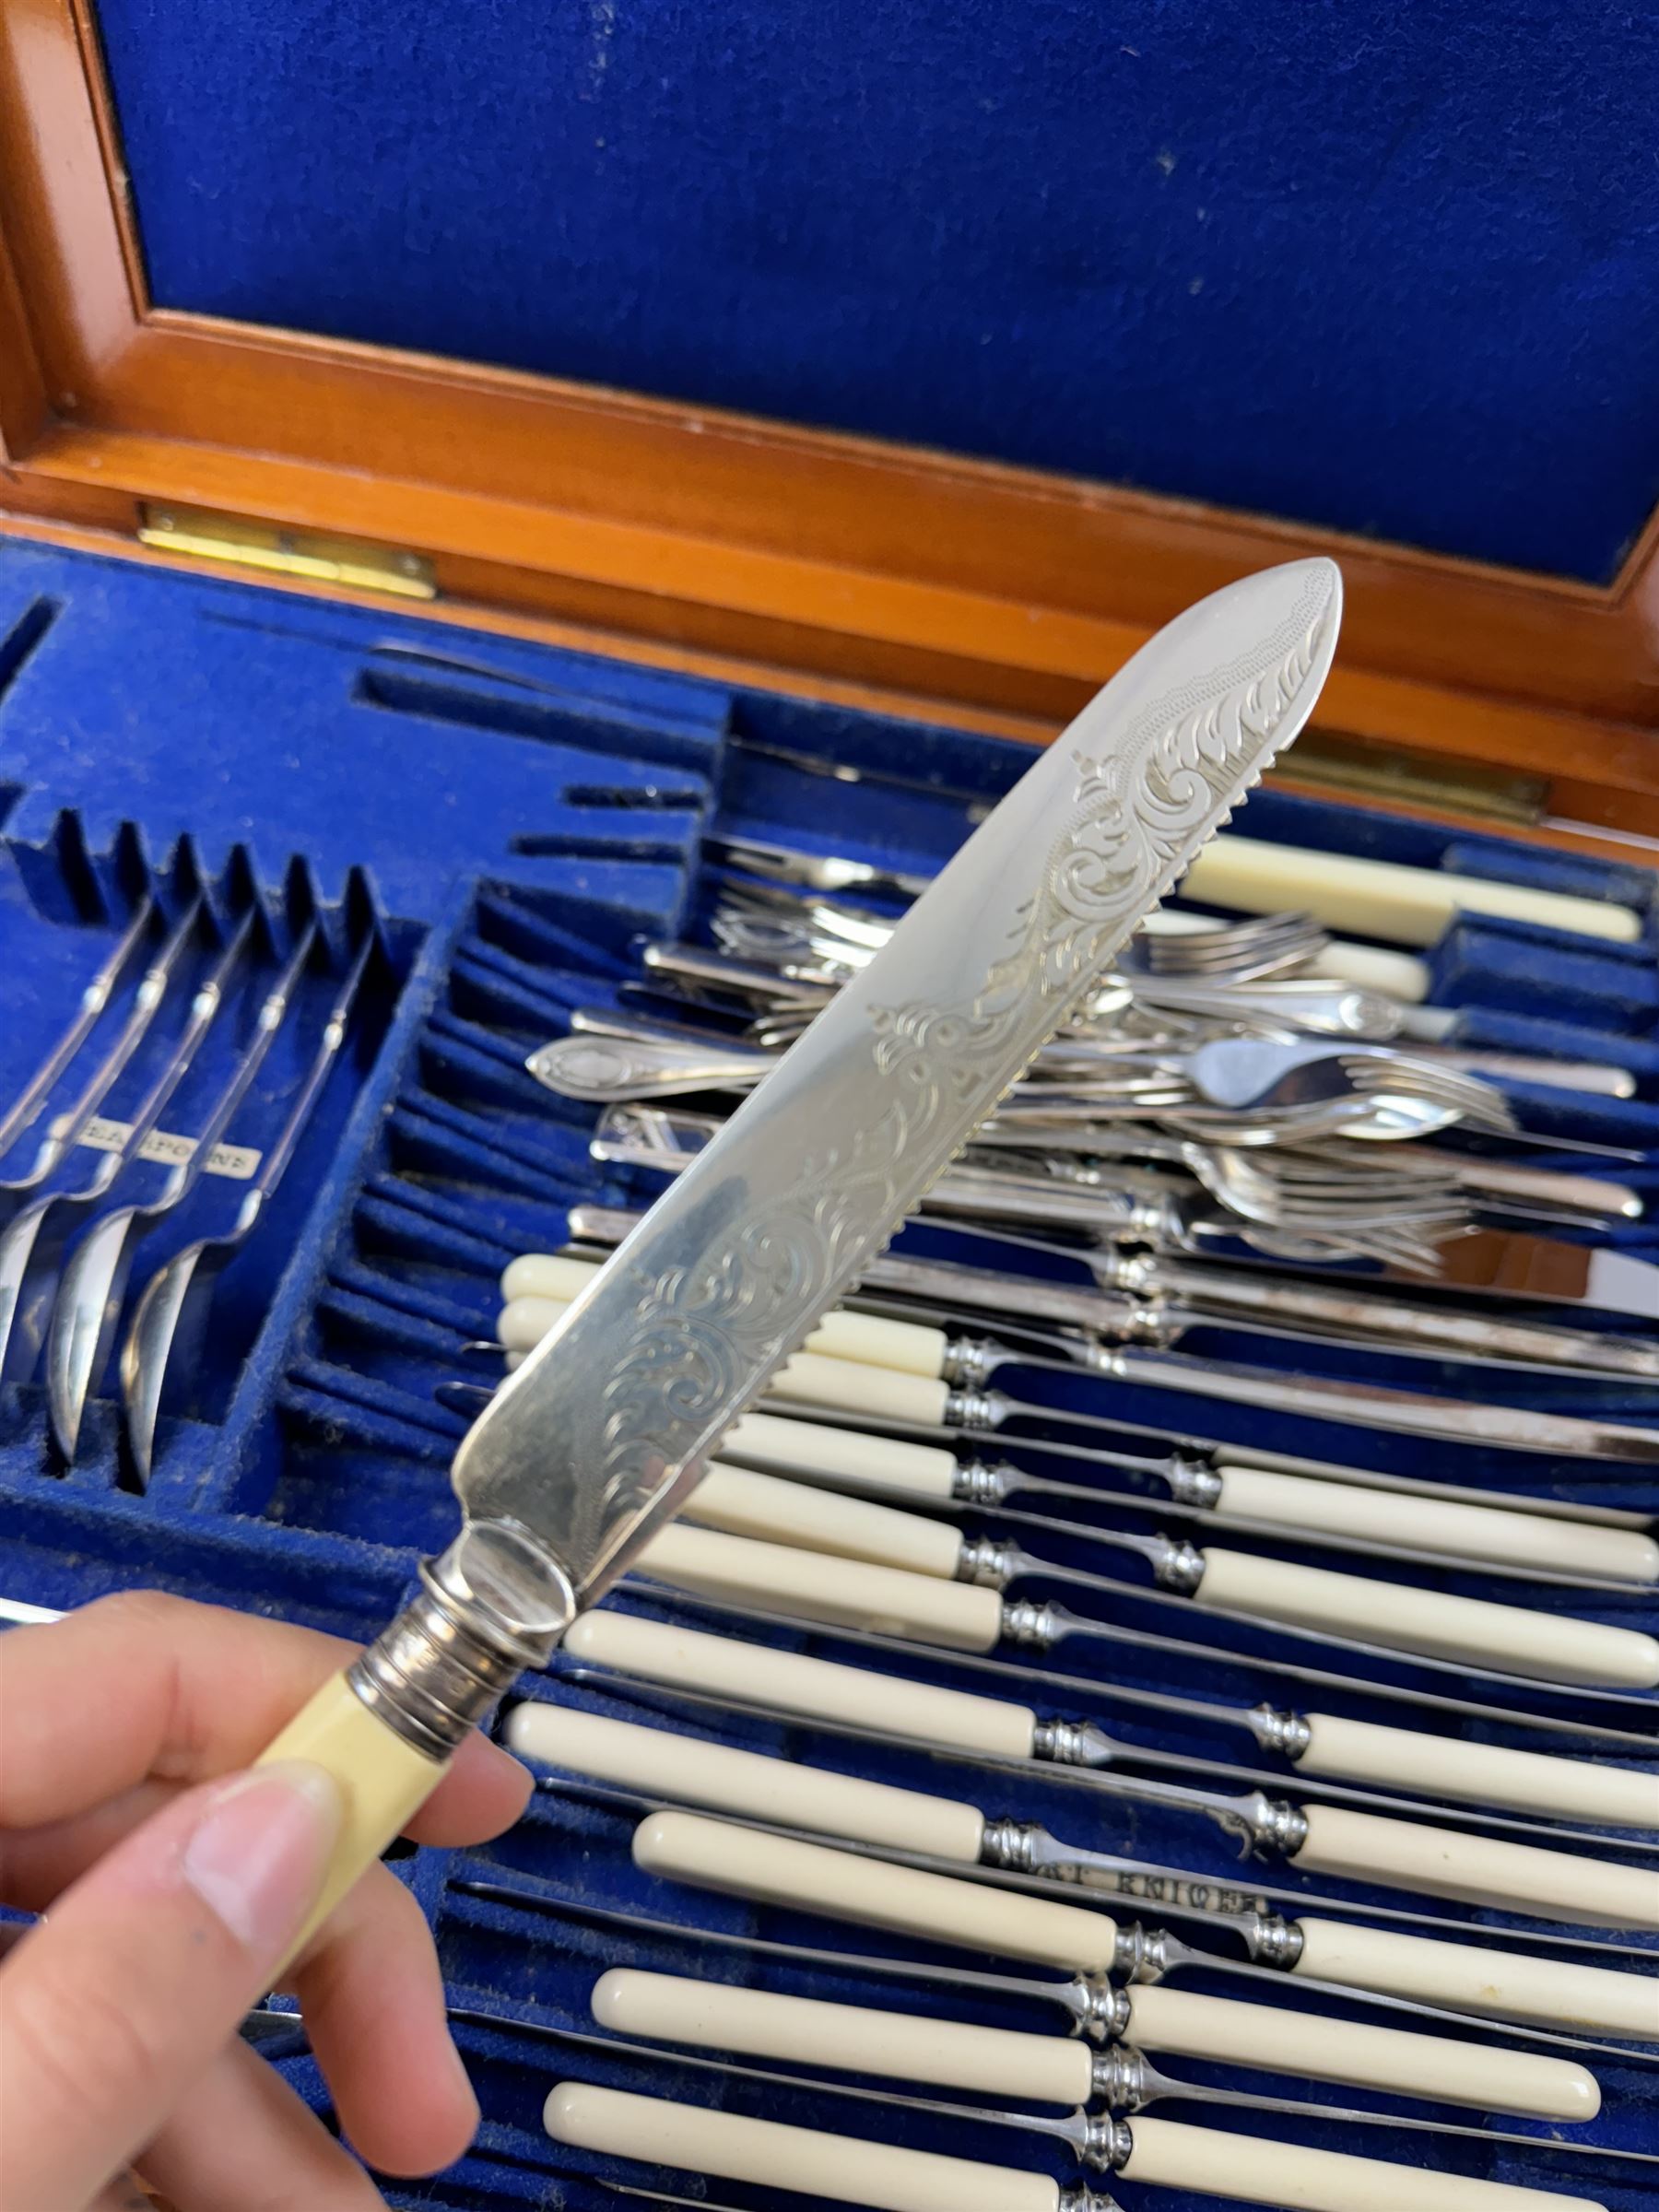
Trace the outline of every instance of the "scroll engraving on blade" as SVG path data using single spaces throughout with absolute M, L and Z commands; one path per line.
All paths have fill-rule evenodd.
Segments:
M 559 1551 L 583 1590 L 610 1578 L 631 1550 L 644 1506 L 658 1508 L 673 1475 L 688 1488 L 718 1437 L 859 1273 L 1218 826 L 1305 720 L 1334 651 L 1341 583 L 1333 564 L 1312 560 L 1246 580 L 1184 614 L 1130 663 L 944 870 L 865 973 L 846 986 L 618 1251 L 615 1264 L 506 1387 L 456 1462 L 455 1479 L 471 1514 L 526 1519 L 546 1537 L 555 1459 L 571 1471 L 557 1502 Z M 505 1428 L 548 1357 L 577 1383 L 544 1408 L 559 1433 L 522 1437 L 524 1511 Z M 493 1428 L 492 1453 L 467 1447 Z

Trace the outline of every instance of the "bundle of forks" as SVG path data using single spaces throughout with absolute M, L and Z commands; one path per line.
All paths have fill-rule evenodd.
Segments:
M 1593 1231 L 1641 1215 L 1641 1198 L 1606 1169 L 1641 1156 L 1526 1131 L 1501 1085 L 1521 1083 L 1593 1098 L 1629 1098 L 1635 1083 L 1621 1067 L 1454 1050 L 1444 1041 L 1452 1017 L 1423 1002 L 1430 984 L 1422 961 L 1389 948 L 1335 941 L 1306 917 L 1289 913 L 1230 922 L 1171 909 L 1149 918 L 1124 959 L 982 1132 L 968 1168 L 997 1171 L 997 1210 L 1030 1219 L 1064 1190 L 1085 1211 L 1084 1193 L 1205 1202 L 1185 1224 L 1193 1235 L 1231 1236 L 1282 1262 L 1365 1259 L 1430 1280 L 1445 1270 L 1448 1245 L 1489 1223 Z M 790 885 L 746 873 L 754 857 L 740 846 L 719 875 L 706 943 L 645 947 L 646 992 L 639 1002 L 576 1008 L 567 1035 L 539 1047 L 526 1064 L 538 1081 L 563 1096 L 621 1110 L 600 1125 L 611 1157 L 645 1165 L 689 1127 L 665 1102 L 745 1091 L 890 932 L 893 914 L 805 880 Z M 1552 1149 L 1581 1156 L 1555 1168 L 1535 1158 Z M 915 888 L 897 877 L 881 887 L 897 896 Z

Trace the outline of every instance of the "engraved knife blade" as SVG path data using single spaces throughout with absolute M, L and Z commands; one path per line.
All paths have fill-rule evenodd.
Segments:
M 855 1277 L 1307 717 L 1334 653 L 1342 587 L 1334 563 L 1310 559 L 1242 579 L 1178 618 L 1128 662 L 932 882 L 876 959 L 843 988 L 687 1169 L 492 1403 L 460 1447 L 453 1477 L 470 1520 L 505 1522 L 534 1534 L 587 1603 L 616 1577 L 694 1483 L 718 1439 Z

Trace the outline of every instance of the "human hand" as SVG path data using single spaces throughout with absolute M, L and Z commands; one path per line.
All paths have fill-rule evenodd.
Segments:
M 56 1623 L 0 1635 L 0 1900 L 51 1916 L 29 1931 L 0 1963 L 0 2197 L 6 2212 L 112 2212 L 134 2202 L 127 2162 L 182 2212 L 361 2212 L 382 2202 L 373 2184 L 275 2072 L 235 2035 L 242 2016 L 269 1987 L 323 1881 L 341 1812 L 336 1787 L 323 1770 L 300 1763 L 241 1772 L 352 1651 L 330 1637 L 170 1597 L 142 1593 L 104 1599 Z M 428 2173 L 459 2158 L 477 2124 L 477 2104 L 447 2030 L 441 1981 L 424 1919 L 406 1888 L 382 1865 L 364 1875 L 281 1979 L 298 1994 L 311 2046 L 329 2082 L 342 2126 L 365 2161 L 394 2174 Z M 418 1841 L 453 1846 L 485 1840 L 512 1824 L 529 1796 L 529 1775 L 505 1753 L 475 1733 L 408 1831 Z

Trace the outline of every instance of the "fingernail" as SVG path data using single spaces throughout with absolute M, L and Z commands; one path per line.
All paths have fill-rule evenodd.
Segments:
M 233 1779 L 209 1800 L 184 1846 L 180 1864 L 182 1877 L 244 1947 L 259 1955 L 279 1952 L 299 1927 L 319 1892 L 345 1812 L 338 1786 L 327 1771 L 308 1761 L 276 1761 Z

